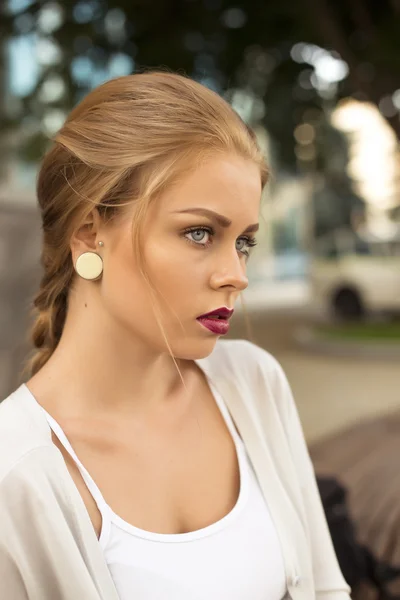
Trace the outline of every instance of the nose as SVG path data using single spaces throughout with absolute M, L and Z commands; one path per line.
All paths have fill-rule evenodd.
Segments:
M 239 292 L 245 290 L 248 286 L 248 279 L 246 275 L 246 265 L 244 260 L 240 258 L 236 250 L 232 256 L 226 256 L 226 254 L 218 259 L 218 263 L 214 262 L 214 269 L 210 278 L 210 285 L 215 290 L 219 290 L 220 288 L 229 287 L 233 291 Z

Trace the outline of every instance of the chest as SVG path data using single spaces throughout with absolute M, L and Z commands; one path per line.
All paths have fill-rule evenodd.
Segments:
M 282 600 L 286 591 L 285 573 L 278 539 L 267 510 L 258 489 L 247 482 L 237 504 L 227 517 L 202 530 L 176 536 L 143 535 L 112 526 L 105 556 L 121 599 L 136 597 L 146 600 L 160 597 L 164 600 L 219 600 L 224 597 L 233 600 Z
M 108 506 L 123 520 L 139 528 L 153 532 L 172 534 L 193 531 L 207 526 L 225 516 L 234 506 L 238 498 L 240 486 L 240 477 L 237 451 L 234 440 L 224 418 L 216 405 L 203 403 L 204 409 L 190 412 L 182 418 L 150 427 L 140 424 L 126 422 L 112 425 L 100 422 L 93 423 L 91 428 L 82 428 L 73 423 L 64 422 L 62 426 L 78 457 L 87 470 Z M 69 470 L 81 494 L 98 534 L 101 527 L 98 509 L 83 479 L 75 462 L 55 439 L 62 451 Z

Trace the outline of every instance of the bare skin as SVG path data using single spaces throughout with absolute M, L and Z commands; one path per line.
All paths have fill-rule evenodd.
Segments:
M 78 456 L 95 481 L 111 509 L 127 522 L 145 530 L 170 534 L 197 530 L 217 521 L 229 512 L 237 501 L 240 483 L 235 447 L 203 373 L 193 360 L 209 356 L 218 338 L 195 320 L 197 316 L 223 306 L 232 308 L 239 294 L 247 287 L 246 266 L 247 241 L 255 232 L 244 233 L 248 226 L 257 226 L 261 193 L 260 175 L 256 165 L 233 154 L 212 158 L 184 177 L 151 205 L 143 229 L 143 248 L 146 272 L 163 299 L 159 301 L 163 328 L 184 380 L 184 386 L 168 351 L 153 312 L 150 294 L 132 251 L 131 236 L 132 212 L 113 225 L 104 225 L 95 210 L 71 240 L 72 261 L 85 251 L 96 251 L 102 256 L 104 268 L 101 280 L 94 282 L 77 277 L 70 293 L 67 317 L 61 341 L 47 364 L 26 384 L 41 405 L 59 422 Z M 63 454 L 68 468 L 83 498 L 97 534 L 101 532 L 101 516 L 74 463 L 53 436 L 53 440 Z M 231 222 L 224 226 L 213 216 L 191 212 L 193 208 L 217 212 Z M 188 228 L 207 228 L 201 233 L 186 232 Z

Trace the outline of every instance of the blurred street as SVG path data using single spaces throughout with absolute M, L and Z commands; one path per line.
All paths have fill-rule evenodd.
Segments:
M 255 342 L 273 354 L 283 366 L 292 387 L 308 442 L 314 441 L 368 417 L 379 416 L 400 408 L 399 361 L 367 358 L 352 358 L 309 353 L 298 347 L 294 339 L 294 334 L 297 328 L 307 322 L 309 315 L 307 305 L 299 302 L 290 308 L 284 289 L 285 284 L 281 284 L 282 302 L 284 308 L 280 308 L 276 298 L 275 304 L 264 310 L 259 308 L 249 311 Z M 244 315 L 235 316 L 229 337 L 247 337 Z M 267 305 L 268 288 L 265 292 Z

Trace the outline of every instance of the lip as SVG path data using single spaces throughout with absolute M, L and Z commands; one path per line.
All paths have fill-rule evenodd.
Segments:
M 224 307 L 220 308 L 205 314 L 197 318 L 200 324 L 213 333 L 217 335 L 226 335 L 229 330 L 229 320 L 235 310 Z M 219 317 L 218 319 L 214 317 Z
M 198 319 L 201 319 L 214 316 L 221 317 L 221 319 L 228 319 L 233 315 L 234 311 L 234 309 L 230 309 L 226 307 L 222 307 L 209 312 L 204 314 L 198 317 Z

